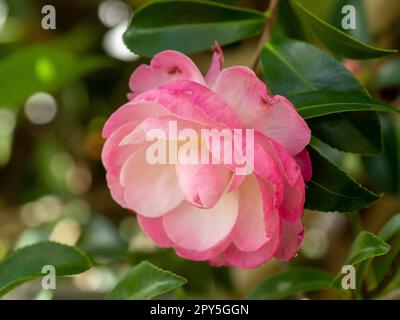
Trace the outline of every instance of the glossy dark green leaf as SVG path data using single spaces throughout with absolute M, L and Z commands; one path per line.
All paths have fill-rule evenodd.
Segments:
M 344 66 L 324 52 L 314 46 L 307 43 L 282 37 L 275 37 L 267 43 L 261 54 L 261 62 L 265 81 L 274 94 L 280 94 L 286 96 L 291 96 L 296 94 L 315 91 L 356 92 L 367 95 L 367 91 L 359 82 Z M 345 114 L 334 114 L 307 121 L 314 135 L 322 141 L 339 150 L 362 154 L 375 154 L 382 151 L 381 130 L 379 120 L 375 112 L 354 112 Z
M 166 0 L 162 1 L 153 1 L 143 6 L 136 11 L 124 36 L 124 41 L 128 48 L 139 55 L 152 56 L 162 50 L 172 49 L 187 53 L 209 49 L 216 40 L 221 45 L 233 43 L 256 35 L 261 32 L 266 18 L 261 12 L 230 6 L 216 2 L 200 1 Z
M 344 112 L 365 111 L 396 112 L 400 113 L 400 109 L 395 108 L 389 105 L 374 100 L 369 97 L 359 93 L 353 92 L 348 93 L 327 91 L 310 91 L 312 92 L 302 93 L 289 97 L 289 99 L 296 107 L 300 115 L 305 119 L 315 118 L 331 114 Z
M 400 112 L 400 110 L 384 103 L 376 101 L 369 97 L 360 93 L 354 92 L 345 93 L 339 92 L 314 91 L 295 95 L 289 98 L 296 107 L 300 115 L 306 119 L 310 119 L 322 117 L 322 121 L 319 119 L 309 120 L 308 123 L 315 136 L 324 136 L 324 141 L 335 146 L 335 139 L 341 139 L 341 150 L 366 154 L 372 154 L 380 152 L 381 139 L 379 135 L 376 135 L 373 129 L 380 131 L 380 126 L 374 114 L 362 113 L 358 111 Z M 369 123 L 370 127 L 363 127 L 363 123 Z M 346 112 L 357 112 L 348 115 L 344 114 Z M 331 114 L 336 114 L 333 116 L 325 117 Z M 347 139 L 350 135 L 353 139 Z M 390 140 L 394 137 L 388 137 Z
M 309 147 L 308 149 L 313 167 L 313 175 L 311 180 L 308 184 L 308 188 L 306 194 L 306 202 L 305 207 L 308 209 L 329 212 L 335 211 L 344 212 L 349 212 L 369 206 L 372 202 L 376 201 L 379 197 L 366 189 L 353 180 L 353 179 L 323 156 L 315 147 Z
M 344 32 L 332 26 L 318 17 L 297 0 L 291 0 L 293 6 L 295 10 L 305 26 L 312 31 L 315 36 L 328 48 L 339 55 L 350 58 L 357 59 L 365 59 L 378 58 L 397 53 L 397 50 L 389 50 L 376 48 L 366 44 L 350 36 Z
M 31 95 L 39 91 L 51 92 L 57 90 L 91 72 L 105 66 L 110 65 L 110 61 L 102 57 L 78 57 L 64 50 L 59 49 L 55 47 L 43 45 L 26 47 L 10 55 L 3 58 L 0 62 L 0 77 L 8 81 L 2 81 L 0 93 L 0 107 L 12 107 L 24 101 Z
M 273 30 L 273 35 L 278 35 L 285 36 L 296 39 L 303 40 L 308 39 L 305 31 L 301 24 L 301 23 L 290 2 L 291 1 L 281 1 L 278 8 L 278 17 L 276 20 Z
M 392 117 L 388 115 L 384 114 L 380 116 L 383 132 L 384 153 L 373 157 L 363 157 L 362 162 L 365 169 L 365 175 L 371 188 L 376 191 L 379 192 L 395 194 L 400 194 L 400 128 L 396 120 L 396 116 Z
M 298 268 L 279 273 L 271 276 L 265 280 L 259 285 L 249 294 L 248 299 L 253 299 L 268 300 L 279 299 L 294 295 L 299 293 L 331 289 L 331 285 L 333 278 L 331 274 L 317 269 L 309 268 Z
M 127 299 L 131 300 L 138 299 L 149 299 L 180 287 L 186 283 L 185 279 L 168 271 L 163 270 L 146 261 L 143 261 L 126 273 L 111 292 L 107 296 L 108 299 L 117 300 Z
M 77 274 L 81 273 L 87 270 L 92 266 L 91 262 L 85 254 L 76 248 L 53 242 L 42 242 L 36 244 L 18 249 L 3 260 L 0 264 L 0 296 L 4 294 L 16 286 L 30 280 L 43 276 L 42 269 L 45 265 L 50 265 L 54 266 L 57 276 L 61 276 Z
M 314 119 L 309 119 L 307 122 L 314 136 L 318 137 L 319 139 L 332 147 L 342 151 L 363 155 L 372 155 L 379 154 L 383 151 L 382 143 L 382 139 L 380 121 L 375 112 L 352 112 L 350 113 L 334 114 Z
M 273 37 L 265 46 L 261 55 L 261 64 L 265 81 L 274 94 L 288 95 L 292 95 L 305 92 L 323 90 L 323 91 L 356 92 L 365 92 L 365 90 L 359 82 L 341 63 L 318 48 L 308 43 L 283 37 Z

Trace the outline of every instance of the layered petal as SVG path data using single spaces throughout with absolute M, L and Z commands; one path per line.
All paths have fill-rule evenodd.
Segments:
M 162 217 L 151 218 L 138 214 L 137 217 L 139 225 L 144 233 L 151 239 L 154 243 L 163 248 L 172 247 L 173 243 L 169 238 L 164 229 L 162 221 Z
M 247 177 L 240 187 L 239 192 L 239 210 L 238 219 L 231 236 L 232 240 L 238 249 L 245 252 L 254 251 L 260 248 L 268 240 L 265 223 L 265 216 L 271 214 L 268 212 L 264 214 L 264 208 L 267 210 L 273 210 L 273 195 L 267 194 L 262 195 L 260 187 L 259 188 L 255 174 Z M 263 203 L 263 199 L 265 199 L 265 204 Z
M 197 206 L 204 208 L 211 208 L 217 203 L 221 196 L 226 191 L 231 178 L 232 174 L 223 164 L 177 164 L 176 168 L 179 184 L 186 198 L 186 200 Z
M 107 172 L 106 177 L 108 186 L 112 195 L 113 199 L 123 207 L 126 207 L 124 196 L 124 190 L 120 182 L 120 175 L 121 169 L 126 160 L 139 148 L 143 145 L 129 145 L 121 146 L 120 143 L 129 133 L 133 131 L 136 126 L 136 122 L 131 122 L 125 124 L 117 129 L 107 140 L 104 145 L 102 151 L 102 161 Z
M 238 210 L 238 198 L 237 193 L 225 193 L 214 207 L 207 209 L 201 209 L 196 207 L 185 201 L 178 207 L 167 214 L 163 219 L 163 225 L 168 236 L 177 246 L 187 250 L 202 252 L 209 250 L 215 247 L 228 237 L 237 220 Z
M 206 87 L 195 82 L 182 80 L 178 80 L 161 86 L 154 90 L 149 90 L 138 96 L 132 101 L 136 102 L 143 101 L 150 101 L 155 102 L 162 106 L 165 110 L 179 118 L 217 127 L 240 128 L 240 122 L 228 104 L 222 98 Z
M 215 92 L 226 100 L 238 116 L 244 127 L 256 129 L 273 139 L 283 146 L 289 154 L 294 155 L 300 152 L 309 143 L 310 137 L 310 131 L 307 125 L 290 102 L 285 98 L 281 96 L 270 96 L 264 84 L 256 75 L 253 71 L 248 68 L 239 66 L 223 69 L 218 77 L 213 88 Z
M 148 101 L 137 102 L 136 103 L 130 102 L 124 105 L 115 111 L 109 118 L 105 124 L 103 128 L 102 134 L 104 138 L 108 138 L 114 131 L 125 124 L 130 122 L 138 124 L 148 117 L 168 115 L 165 109 L 156 103 Z
M 206 76 L 206 83 L 208 87 L 212 88 L 220 73 L 223 67 L 224 63 L 224 55 L 218 43 L 213 44 L 213 54 L 211 64 Z
M 295 222 L 291 223 L 285 220 L 282 221 L 282 231 L 281 240 L 278 248 L 275 254 L 275 257 L 281 260 L 287 261 L 291 259 L 297 253 L 304 238 L 304 228 L 301 219 L 299 219 Z
M 280 189 L 283 190 L 282 200 L 279 207 L 281 215 L 286 219 L 292 222 L 297 221 L 303 212 L 305 197 L 305 184 L 299 167 L 294 159 L 276 142 L 262 135 L 257 134 L 256 139 L 257 145 L 262 147 L 265 152 L 272 157 L 277 166 L 281 178 L 283 182 L 283 187 Z
M 268 109 L 270 98 L 267 94 L 266 86 L 256 75 L 251 69 L 241 66 L 234 66 L 222 70 L 217 79 L 212 89 L 229 104 L 239 118 L 243 126 L 248 127 L 252 127 L 252 122 Z
M 121 170 L 120 181 L 124 189 L 124 197 L 127 207 L 147 217 L 156 217 L 161 216 L 178 206 L 183 201 L 184 197 L 179 185 L 175 170 L 175 166 L 170 164 L 150 164 L 146 156 L 147 148 L 143 147 L 127 159 Z
M 128 95 L 131 100 L 137 95 L 148 90 L 156 88 L 161 85 L 176 80 L 188 80 L 204 84 L 205 82 L 203 77 L 197 67 L 189 57 L 179 52 L 170 50 L 166 50 L 161 52 L 152 58 L 150 65 L 140 65 L 132 74 L 129 81 L 129 86 L 133 93 Z
M 263 202 L 264 220 L 265 232 L 267 240 L 261 247 L 253 251 L 246 252 L 239 249 L 235 243 L 232 243 L 223 254 L 227 264 L 245 269 L 254 268 L 273 257 L 279 247 L 281 239 L 281 217 L 278 210 L 275 205 L 275 201 L 271 200 L 271 195 L 274 194 L 272 185 L 259 178 L 258 177 L 257 182 L 263 196 Z
M 302 173 L 304 181 L 307 182 L 311 180 L 312 174 L 312 165 L 311 160 L 309 154 L 305 148 L 303 151 L 302 151 L 294 157 L 294 159 L 298 165 Z
M 311 132 L 306 123 L 297 112 L 296 110 L 289 100 L 281 96 L 273 96 L 269 107 L 267 108 L 253 121 L 249 125 L 253 127 L 274 140 L 284 148 L 287 153 L 293 156 L 301 152 L 309 143 L 311 136 Z
M 177 255 L 183 258 L 192 260 L 197 261 L 204 261 L 209 260 L 216 256 L 220 255 L 229 245 L 231 242 L 229 237 L 227 237 L 224 239 L 215 246 L 205 251 L 199 251 L 183 249 L 183 248 L 176 246 L 174 246 L 175 251 Z

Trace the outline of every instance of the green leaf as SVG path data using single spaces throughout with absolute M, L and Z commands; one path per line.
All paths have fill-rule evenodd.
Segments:
M 391 247 L 382 240 L 373 234 L 367 231 L 363 231 L 358 234 L 351 247 L 348 255 L 344 264 L 347 265 L 355 265 L 359 263 L 373 258 L 379 256 L 386 254 Z
M 307 120 L 308 125 L 311 130 L 313 135 L 332 147 L 342 151 L 363 155 L 372 155 L 379 154 L 383 151 L 382 142 L 382 133 L 379 119 L 375 112 L 353 112 L 349 113 L 340 113 Z
M 139 55 L 152 56 L 162 50 L 172 49 L 187 53 L 209 49 L 216 40 L 221 45 L 233 43 L 259 34 L 264 26 L 266 16 L 259 12 L 255 11 L 226 5 L 215 2 L 201 1 L 165 0 L 163 1 L 153 1 L 139 8 L 136 12 L 123 38 L 128 48 Z
M 180 287 L 186 283 L 186 279 L 183 278 L 168 271 L 163 270 L 146 261 L 143 261 L 133 268 L 126 274 L 123 277 L 112 291 L 108 294 L 107 298 L 114 300 L 128 299 L 132 300 L 137 299 L 149 299 Z
M 367 269 L 367 263 L 373 258 L 385 255 L 389 250 L 390 246 L 382 240 L 373 234 L 366 231 L 361 231 L 358 235 L 354 241 L 350 249 L 347 257 L 343 265 L 352 265 L 355 267 L 357 280 L 356 281 L 356 286 L 357 290 L 361 290 L 361 283 L 364 275 Z M 334 282 L 334 286 L 338 287 L 343 276 L 344 275 L 340 273 L 336 278 Z
M 312 91 L 355 92 L 367 95 L 367 91 L 359 82 L 344 66 L 324 52 L 314 46 L 304 42 L 281 37 L 274 37 L 266 45 L 261 54 L 261 63 L 265 81 L 274 94 L 289 96 Z M 382 151 L 382 145 L 381 130 L 379 120 L 375 112 L 352 112 L 345 114 L 334 114 L 307 121 L 312 131 L 314 136 L 338 150 L 362 154 L 375 154 Z
M 382 240 L 387 241 L 391 246 L 389 253 L 384 256 L 378 258 L 374 260 L 373 269 L 376 277 L 377 283 L 381 282 L 389 271 L 392 264 L 400 253 L 400 213 L 390 219 L 381 230 L 378 235 Z
M 304 25 L 310 29 L 317 38 L 328 48 L 339 55 L 355 59 L 365 59 L 378 58 L 397 53 L 397 50 L 389 50 L 376 48 L 366 44 L 348 35 L 344 32 L 336 28 L 319 18 L 304 6 L 298 0 L 291 0 L 294 8 Z
M 331 114 L 344 112 L 365 111 L 396 112 L 400 113 L 400 109 L 397 109 L 389 105 L 374 100 L 369 97 L 359 93 L 353 92 L 348 93 L 327 91 L 313 91 L 299 94 L 289 97 L 289 99 L 296 107 L 300 115 L 305 119 L 315 118 Z
M 272 32 L 272 36 L 279 35 L 297 39 L 302 40 L 308 39 L 304 29 L 302 27 L 301 23 L 294 10 L 290 2 L 291 1 L 281 1 L 278 8 L 278 16 L 275 22 L 274 27 Z
M 57 276 L 61 276 L 77 274 L 81 273 L 87 270 L 92 266 L 91 262 L 87 256 L 77 248 L 68 246 L 53 242 L 42 242 L 36 244 L 18 249 L 3 260 L 0 264 L 0 296 L 7 292 L 18 285 L 30 280 L 43 276 L 42 271 L 43 266 L 47 265 L 51 265 L 55 267 Z
M 372 38 L 370 32 L 366 15 L 365 0 L 332 0 L 335 2 L 333 7 L 331 11 L 331 16 L 329 20 L 333 27 L 338 29 L 364 43 L 369 44 L 372 42 Z M 355 22 L 356 20 L 356 28 L 343 30 L 342 25 L 342 20 L 344 16 L 341 11 L 345 5 L 350 5 L 354 7 L 356 11 Z
M 384 148 L 385 152 L 377 156 L 371 157 L 363 157 L 362 162 L 364 167 L 365 175 L 368 181 L 368 185 L 375 191 L 385 193 L 400 194 L 400 127 L 395 118 L 393 118 L 388 115 L 381 115 L 380 119 L 382 124 Z
M 0 107 L 12 107 L 25 101 L 31 95 L 39 91 L 43 91 L 50 92 L 58 90 L 68 84 L 95 70 L 111 64 L 108 59 L 101 57 L 78 57 L 65 51 L 49 45 L 36 45 L 38 46 L 26 47 L 3 58 L 0 62 L 0 77 L 8 81 L 2 81 L 0 93 Z
M 323 91 L 356 92 L 366 92 L 362 85 L 358 81 L 341 63 L 318 48 L 305 42 L 277 36 L 271 39 L 264 47 L 261 54 L 261 64 L 265 81 L 274 94 L 278 94 L 286 96 L 305 92 L 322 90 Z
M 369 206 L 372 202 L 376 201 L 379 197 L 358 184 L 349 176 L 337 167 L 326 158 L 315 148 L 310 146 L 308 149 L 313 167 L 313 175 L 311 181 L 308 182 L 308 188 L 306 194 L 306 202 L 305 207 L 308 209 L 329 212 L 335 211 L 344 212 L 349 212 Z
M 265 280 L 259 285 L 249 294 L 248 299 L 257 299 L 268 300 L 284 298 L 298 293 L 314 291 L 331 289 L 331 284 L 333 279 L 332 275 L 321 270 L 310 268 L 298 268 L 273 275 Z
M 381 230 L 378 235 L 382 240 L 386 241 L 388 240 L 395 235 L 400 232 L 400 213 L 391 218 L 385 225 Z

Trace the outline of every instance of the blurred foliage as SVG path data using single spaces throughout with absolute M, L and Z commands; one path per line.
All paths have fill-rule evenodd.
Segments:
M 57 291 L 47 295 L 40 290 L 40 284 L 29 282 L 6 294 L 4 298 L 28 299 L 37 298 L 104 298 L 127 272 L 137 272 L 134 266 L 145 260 L 188 279 L 182 290 L 168 292 L 164 296 L 170 298 L 237 298 L 250 297 L 265 298 L 306 297 L 321 299 L 339 298 L 342 293 L 335 291 L 308 292 L 323 289 L 339 271 L 349 252 L 356 252 L 357 245 L 350 246 L 361 228 L 376 233 L 400 210 L 399 187 L 400 178 L 399 117 L 393 114 L 377 115 L 334 116 L 333 120 L 314 121 L 315 147 L 342 171 L 332 172 L 332 177 L 342 175 L 347 187 L 355 188 L 361 183 L 377 193 L 385 192 L 384 196 L 372 206 L 359 212 L 359 220 L 336 213 L 322 214 L 306 211 L 305 216 L 306 231 L 304 244 L 298 256 L 287 264 L 272 260 L 256 270 L 241 270 L 210 267 L 206 262 L 194 262 L 181 259 L 171 250 L 157 249 L 141 232 L 133 215 L 115 204 L 109 195 L 100 158 L 103 141 L 100 133 L 104 122 L 111 113 L 126 101 L 127 85 L 130 74 L 139 64 L 148 62 L 147 58 L 131 53 L 122 43 L 122 32 L 127 28 L 130 12 L 150 1 L 142 0 L 111 1 L 27 0 L 0 0 L 0 261 L 9 263 L 24 252 L 19 251 L 5 258 L 12 250 L 48 240 L 79 247 L 89 256 L 94 265 L 90 270 L 57 283 Z M 287 89 L 304 88 L 302 81 L 294 81 L 290 72 L 296 67 L 319 89 L 340 91 L 368 89 L 372 97 L 396 107 L 400 107 L 400 85 L 399 58 L 391 56 L 376 60 L 350 61 L 352 74 L 329 55 L 340 59 L 347 68 L 348 63 L 341 56 L 354 57 L 354 51 L 362 50 L 366 57 L 386 56 L 389 52 L 375 48 L 400 48 L 400 3 L 396 0 L 345 0 L 359 8 L 357 31 L 339 35 L 320 21 L 326 21 L 336 27 L 340 25 L 342 0 L 317 1 L 301 0 L 294 9 L 288 0 L 282 0 L 275 34 L 313 43 L 302 45 L 311 49 L 300 55 L 291 56 L 290 46 L 298 44 L 294 40 L 284 45 L 274 41 L 266 47 L 262 61 L 264 73 L 274 72 L 283 78 L 265 79 L 274 93 L 286 94 Z M 205 35 L 229 37 L 224 48 L 226 65 L 249 64 L 257 41 L 248 38 L 261 32 L 267 1 L 247 0 L 227 0 L 222 3 L 236 6 L 237 34 L 220 21 L 227 9 L 221 9 L 217 16 L 210 16 L 204 11 L 199 12 L 198 19 L 209 19 L 210 29 L 199 28 L 184 35 L 193 42 L 189 52 L 207 49 L 209 39 Z M 388 255 L 372 260 L 373 267 L 364 275 L 369 290 L 376 288 L 385 279 L 400 247 L 400 240 L 398 235 L 382 232 L 379 236 L 394 248 Z M 341 136 L 336 127 L 338 122 L 346 122 L 359 136 L 374 137 L 375 144 L 365 152 L 365 144 L 328 138 L 333 134 Z M 56 30 L 44 30 L 41 26 L 41 7 L 50 3 L 57 8 Z M 380 297 L 400 299 L 400 272 L 396 272 Z M 375 136 L 382 122 L 385 153 L 369 157 L 344 152 L 358 147 L 362 154 L 381 150 L 380 136 Z M 210 51 L 190 55 L 204 71 L 209 62 Z M 139 42 L 139 54 L 151 55 L 162 48 L 154 44 L 150 49 L 144 42 Z M 23 270 L 29 274 L 18 273 L 17 267 L 14 282 L 20 277 L 34 278 L 39 270 Z M 279 60 L 272 60 L 274 50 L 289 60 L 289 66 L 279 65 Z M 40 91 L 55 100 L 46 99 L 33 103 L 31 97 Z M 313 70 L 313 59 L 323 60 L 327 68 Z M 342 46 L 339 42 L 351 36 L 351 46 Z M 289 278 L 297 282 L 295 287 L 284 285 Z M 346 82 L 334 80 L 338 74 L 344 75 Z M 372 239 L 363 232 L 358 241 Z M 268 295 L 269 288 L 278 288 L 275 295 Z M 310 62 L 299 67 L 298 58 Z M 354 176 L 357 183 L 347 180 L 347 174 Z M 304 20 L 311 21 L 311 28 L 305 28 Z M 48 118 L 48 110 L 55 110 L 54 117 Z M 125 41 L 129 44 L 132 35 L 127 34 Z M 349 204 L 344 199 L 338 199 L 345 206 Z M 313 274 L 314 269 L 326 270 Z M 304 13 L 303 6 L 312 11 Z M 328 40 L 320 34 L 328 34 Z M 7 276 L 12 277 L 9 267 Z

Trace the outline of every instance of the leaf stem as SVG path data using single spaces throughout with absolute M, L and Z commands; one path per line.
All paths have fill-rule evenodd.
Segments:
M 371 299 L 373 298 L 385 289 L 393 279 L 395 276 L 399 267 L 400 267 L 400 253 L 398 253 L 395 259 L 391 265 L 389 270 L 383 279 L 376 288 L 372 290 L 365 295 L 366 299 Z
M 263 32 L 259 40 L 255 53 L 254 54 L 250 66 L 254 71 L 257 66 L 259 59 L 260 54 L 263 47 L 270 37 L 271 33 L 271 29 L 275 21 L 278 7 L 279 3 L 280 0 L 270 0 L 269 6 L 267 10 L 268 16 L 268 17 L 265 23 Z

